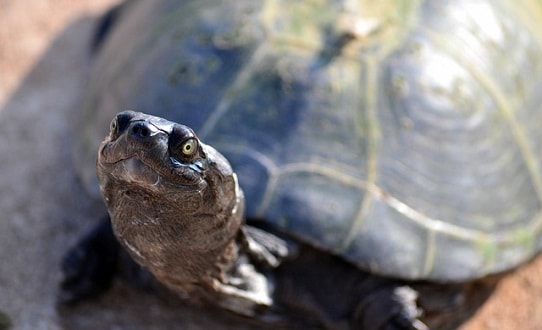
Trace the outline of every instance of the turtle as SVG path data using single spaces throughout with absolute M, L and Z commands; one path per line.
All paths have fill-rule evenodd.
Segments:
M 458 310 L 480 305 L 502 274 L 533 258 L 542 248 L 542 138 L 538 123 L 542 122 L 542 30 L 538 28 L 542 6 L 535 1 L 463 1 L 429 0 L 422 1 L 242 0 L 130 1 L 113 10 L 104 20 L 94 43 L 95 58 L 75 143 L 74 161 L 89 195 L 104 199 L 109 214 L 68 252 L 62 264 L 61 300 L 70 303 L 101 293 L 109 286 L 121 254 L 127 253 L 140 266 L 141 276 L 199 304 L 214 304 L 233 313 L 274 325 L 301 327 L 395 329 L 454 328 L 459 320 Z

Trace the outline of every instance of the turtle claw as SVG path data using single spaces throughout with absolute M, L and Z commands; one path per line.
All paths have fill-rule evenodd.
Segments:
M 60 291 L 57 298 L 58 303 L 62 305 L 71 305 L 77 302 L 97 296 L 109 288 L 115 275 L 118 256 L 119 246 L 114 237 L 108 218 L 99 224 L 89 233 L 82 238 L 79 243 L 68 251 L 61 262 L 61 267 L 63 275 L 60 285 Z
M 418 293 L 408 286 L 393 286 L 380 289 L 373 293 L 363 298 L 358 307 L 356 313 L 356 319 L 361 328 L 366 329 L 403 330 L 428 330 L 428 327 L 419 319 L 421 312 L 417 306 L 416 301 Z
M 417 307 L 416 300 L 419 294 L 408 286 L 402 286 L 394 289 L 392 299 L 396 305 L 397 314 L 393 318 L 390 323 L 394 326 L 390 329 L 426 330 L 429 330 L 427 326 L 417 318 L 421 315 L 421 310 Z
M 292 248 L 282 239 L 272 234 L 258 228 L 246 225 L 241 228 L 242 238 L 242 245 L 247 249 L 247 254 L 257 262 L 266 267 L 274 268 L 278 267 L 283 260 L 292 254 Z

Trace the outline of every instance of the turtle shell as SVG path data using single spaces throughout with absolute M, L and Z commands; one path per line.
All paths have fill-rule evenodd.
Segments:
M 528 259 L 542 249 L 542 129 L 542 7 L 539 1 L 484 0 L 384 1 L 196 0 L 174 1 L 136 1 L 125 9 L 97 57 L 84 105 L 76 155 L 78 166 L 89 187 L 95 187 L 93 166 L 99 141 L 106 135 L 109 121 L 117 111 L 130 109 L 154 114 L 192 127 L 204 142 L 213 145 L 227 157 L 237 174 L 247 199 L 247 216 L 274 224 L 300 239 L 342 257 L 373 273 L 401 278 L 443 281 L 462 281 L 509 269 Z

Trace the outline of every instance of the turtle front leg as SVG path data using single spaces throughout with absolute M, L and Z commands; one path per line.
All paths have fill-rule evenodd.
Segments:
M 212 279 L 211 284 L 213 291 L 219 294 L 216 301 L 219 305 L 227 310 L 246 316 L 252 317 L 256 315 L 259 310 L 265 309 L 271 306 L 273 302 L 272 297 L 272 288 L 267 277 L 256 269 L 251 263 L 244 260 L 239 260 L 234 270 L 228 273 L 225 280 Z
M 98 296 L 109 288 L 117 271 L 117 265 L 119 257 L 120 246 L 113 234 L 109 218 L 110 217 L 106 217 L 87 234 L 73 247 L 66 253 L 61 263 L 63 278 L 60 284 L 60 291 L 58 299 L 59 303 L 64 304 L 71 304 L 86 299 Z
M 273 279 L 270 270 L 279 266 L 283 260 L 289 256 L 291 250 L 285 241 L 272 234 L 252 226 L 244 225 L 240 229 L 236 242 L 239 252 L 239 256 L 234 265 L 226 275 L 223 281 L 212 279 L 211 284 L 214 290 L 220 294 L 219 304 L 226 309 L 243 315 L 252 317 L 273 305 Z
M 234 266 L 220 279 L 215 278 L 211 280 L 212 289 L 215 294 L 207 295 L 216 304 L 231 312 L 248 317 L 253 321 L 261 325 L 289 328 L 318 328 L 318 323 L 309 315 L 302 313 L 291 313 L 288 306 L 281 303 L 277 296 L 277 286 L 281 285 L 276 279 L 277 271 L 285 263 L 293 262 L 298 252 L 298 245 L 295 241 L 286 240 L 270 232 L 248 225 L 243 225 L 239 232 L 236 243 L 239 250 L 239 254 Z

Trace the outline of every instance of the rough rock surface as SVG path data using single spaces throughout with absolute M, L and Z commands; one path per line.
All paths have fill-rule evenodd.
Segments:
M 86 52 L 87 42 L 95 16 L 117 0 L 38 0 L 2 0 L 0 4 L 0 151 L 0 209 L 2 213 L 0 220 L 0 310 L 8 314 L 14 329 L 164 329 L 181 323 L 183 329 L 240 328 L 233 321 L 209 312 L 174 303 L 137 291 L 118 280 L 111 292 L 102 298 L 69 310 L 58 310 L 55 305 L 55 296 L 60 275 L 58 265 L 62 254 L 93 222 L 103 211 L 103 206 L 87 200 L 75 174 L 71 161 L 72 135 L 74 131 L 71 125 L 76 119 L 81 92 L 84 87 L 88 59 Z M 542 329 L 542 256 L 529 264 L 507 276 L 490 299 L 462 329 Z

